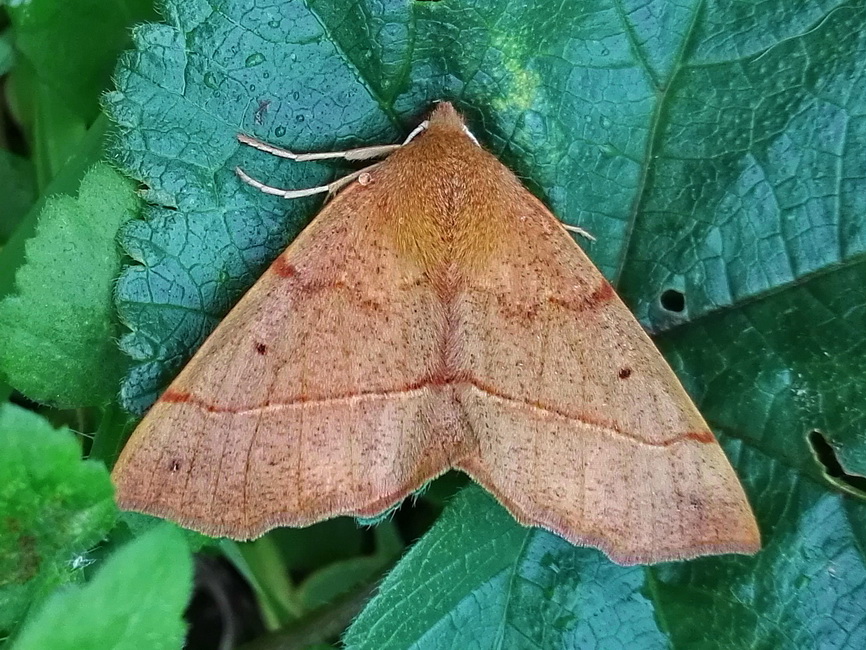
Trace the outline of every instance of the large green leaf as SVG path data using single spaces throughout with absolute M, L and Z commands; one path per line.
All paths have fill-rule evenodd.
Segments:
M 756 300 L 693 321 L 659 336 L 659 341 L 711 423 L 814 478 L 824 474 L 824 467 L 816 461 L 814 444 L 809 441 L 813 431 L 830 441 L 835 457 L 849 476 L 866 476 L 866 410 L 863 399 L 866 394 L 866 336 L 866 260 L 861 255 L 846 265 L 834 267 Z M 856 488 L 866 486 L 862 480 L 840 481 L 833 477 L 834 482 L 863 496 Z
M 799 476 L 796 471 L 736 442 L 727 447 L 747 476 L 747 488 L 760 495 L 755 505 L 765 533 L 765 548 L 758 556 L 713 558 L 647 567 L 620 567 L 607 560 L 598 550 L 574 547 L 551 533 L 519 526 L 492 498 L 475 486 L 462 492 L 436 525 L 404 558 L 344 638 L 349 650 L 388 648 L 641 648 L 813 648 L 854 649 L 866 646 L 866 575 L 862 529 L 866 508 Z
M 0 351 L 0 368 L 8 377 L 11 384 L 33 400 L 68 407 L 100 405 L 110 402 L 116 393 L 118 379 L 125 368 L 125 360 L 119 352 L 114 338 L 118 326 L 113 309 L 114 282 L 121 265 L 120 252 L 115 242 L 119 226 L 137 213 L 139 202 L 131 183 L 104 162 L 93 166 L 82 181 L 78 199 L 66 196 L 53 197 L 46 202 L 39 217 L 37 233 L 26 245 L 27 260 L 16 275 L 17 293 L 0 300 L 0 338 L 5 342 Z
M 393 638 L 436 648 L 437 631 L 478 611 L 501 613 L 498 625 L 462 628 L 473 647 L 554 647 L 561 637 L 577 647 L 599 642 L 611 627 L 639 643 L 794 647 L 825 634 L 819 623 L 829 617 L 845 634 L 836 645 L 858 647 L 866 622 L 856 603 L 864 582 L 864 515 L 848 474 L 865 474 L 863 332 L 866 327 L 866 187 L 861 162 L 866 154 L 866 2 L 681 3 L 621 1 L 542 3 L 444 0 L 438 3 L 273 1 L 250 10 L 243 2 L 167 4 L 168 25 L 143 26 L 135 34 L 137 50 L 123 59 L 107 107 L 123 129 L 114 154 L 126 172 L 145 183 L 154 208 L 124 231 L 121 242 L 137 263 L 121 274 L 118 307 L 131 330 L 122 345 L 137 363 L 122 388 L 127 406 L 142 410 L 263 268 L 311 215 L 316 201 L 282 202 L 242 187 L 231 171 L 236 164 L 276 185 L 299 188 L 327 179 L 327 166 L 279 161 L 238 146 L 233 136 L 240 130 L 300 151 L 396 140 L 414 126 L 436 98 L 456 100 L 480 141 L 523 177 L 564 221 L 583 226 L 598 238 L 585 247 L 659 342 L 729 449 L 756 509 L 767 547 L 756 559 L 709 559 L 646 570 L 616 568 L 592 551 L 575 550 L 547 534 L 516 529 L 489 499 L 466 498 L 420 547 L 437 551 L 422 565 L 408 563 L 389 580 L 380 602 L 407 601 L 390 617 L 380 605 L 353 627 L 353 643 Z M 505 604 L 493 575 L 527 576 L 527 589 Z M 542 548 L 557 556 L 555 590 L 544 588 Z M 486 555 L 499 538 L 512 555 L 501 566 Z M 459 599 L 451 567 L 470 572 Z M 425 606 L 442 615 L 410 626 Z M 488 577 L 468 570 L 484 559 Z

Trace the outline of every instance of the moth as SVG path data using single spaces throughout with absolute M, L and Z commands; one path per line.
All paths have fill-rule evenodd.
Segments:
M 331 185 L 298 191 L 273 188 L 237 170 L 242 178 L 262 191 L 290 198 L 322 191 L 338 192 L 230 312 L 138 425 L 112 473 L 123 508 L 163 516 L 210 535 L 249 539 L 277 526 L 303 526 L 339 515 L 367 517 L 379 514 L 448 469 L 460 469 L 492 493 L 521 524 L 546 528 L 573 543 L 597 547 L 619 564 L 651 563 L 718 553 L 755 553 L 760 547 L 759 531 L 743 489 L 715 437 L 644 330 L 562 224 L 507 168 L 477 143 L 452 105 L 442 102 L 403 145 L 385 145 L 329 154 L 296 154 L 241 135 L 239 140 L 264 151 L 299 161 L 340 157 L 354 161 L 386 156 L 384 160 Z

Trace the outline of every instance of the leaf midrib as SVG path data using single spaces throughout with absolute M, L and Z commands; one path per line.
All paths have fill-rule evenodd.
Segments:
M 630 45 L 636 59 L 641 65 L 656 91 L 656 103 L 650 121 L 644 158 L 641 168 L 640 177 L 623 237 L 623 243 L 616 269 L 610 282 L 618 288 L 627 260 L 629 259 L 634 239 L 633 235 L 638 217 L 646 197 L 647 186 L 654 155 L 658 145 L 659 127 L 666 104 L 668 93 L 682 68 L 682 61 L 685 53 L 692 42 L 699 17 L 703 10 L 704 1 L 700 0 L 693 10 L 692 19 L 681 41 L 680 47 L 673 58 L 670 75 L 665 83 L 661 84 L 656 80 L 653 72 L 631 38 L 631 31 L 628 25 L 624 25 Z M 617 12 L 626 23 L 625 18 L 620 11 L 619 0 L 616 0 Z

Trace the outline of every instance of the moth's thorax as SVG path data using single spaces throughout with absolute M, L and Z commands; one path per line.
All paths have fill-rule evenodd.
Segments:
M 516 178 L 492 156 L 475 143 L 461 127 L 462 123 L 432 124 L 428 130 L 389 157 L 383 164 L 377 179 L 383 217 L 387 219 L 399 249 L 428 269 L 449 262 L 468 270 L 483 264 L 501 240 L 496 231 L 504 226 L 509 214 L 509 194 L 519 191 Z

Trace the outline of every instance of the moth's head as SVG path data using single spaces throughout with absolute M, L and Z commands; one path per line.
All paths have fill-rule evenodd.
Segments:
M 436 107 L 425 122 L 427 132 L 433 132 L 443 135 L 452 135 L 457 133 L 468 138 L 473 143 L 480 146 L 478 140 L 471 132 L 466 125 L 462 117 L 453 106 L 450 102 L 441 101 L 437 103 Z
M 464 132 L 466 129 L 463 119 L 450 102 L 443 101 L 438 103 L 429 118 L 429 128 L 433 129 L 452 130 Z

